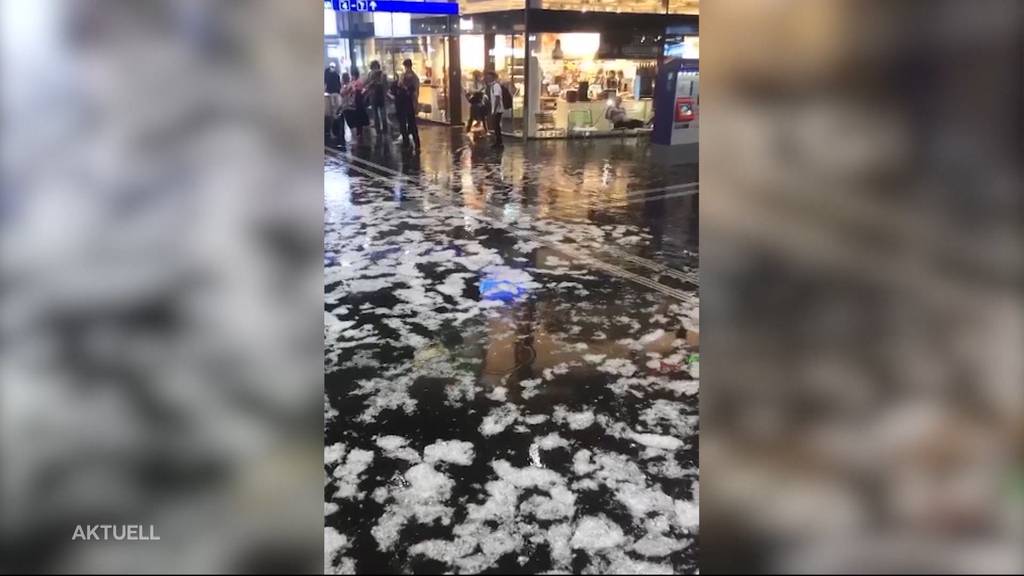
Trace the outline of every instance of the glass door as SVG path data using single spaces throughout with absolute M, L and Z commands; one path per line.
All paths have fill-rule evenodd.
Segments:
M 496 34 L 492 54 L 500 81 L 507 86 L 512 94 L 513 106 L 511 111 L 506 110 L 502 120 L 502 130 L 506 133 L 522 137 L 525 126 L 524 117 L 526 89 L 525 79 L 526 65 L 525 34 Z
M 462 122 L 468 122 L 471 116 L 469 100 L 466 96 L 483 89 L 483 73 L 486 67 L 485 40 L 483 34 L 462 34 L 459 38 L 459 56 L 461 72 L 461 84 L 463 88 L 463 96 L 460 101 Z
M 419 75 L 421 83 L 419 102 L 419 116 L 424 119 L 442 123 L 449 123 L 449 104 L 448 87 L 449 59 L 448 55 L 449 43 L 447 36 L 422 36 L 418 38 L 420 49 L 419 58 L 414 58 L 414 70 Z

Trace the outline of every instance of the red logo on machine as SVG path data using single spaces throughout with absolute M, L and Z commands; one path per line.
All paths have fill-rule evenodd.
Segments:
M 694 99 L 691 97 L 680 97 L 676 99 L 675 114 L 675 121 L 682 123 L 694 121 L 696 117 L 696 110 L 694 104 Z

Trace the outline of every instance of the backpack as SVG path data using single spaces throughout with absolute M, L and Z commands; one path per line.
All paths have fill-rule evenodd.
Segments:
M 500 84 L 502 97 L 502 103 L 503 109 L 507 110 L 511 110 L 513 106 L 513 98 L 512 94 L 508 88 L 505 84 Z

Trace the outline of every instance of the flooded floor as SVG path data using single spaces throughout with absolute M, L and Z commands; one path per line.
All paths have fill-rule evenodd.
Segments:
M 418 157 L 365 133 L 363 144 L 325 151 L 325 568 L 328 573 L 683 573 L 696 571 L 699 365 L 696 160 L 630 138 L 524 143 L 508 140 L 503 151 L 470 141 L 457 128 L 421 127 L 424 149 Z

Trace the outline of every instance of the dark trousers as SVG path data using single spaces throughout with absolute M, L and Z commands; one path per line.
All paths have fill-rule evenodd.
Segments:
M 495 145 L 501 146 L 503 143 L 502 129 L 501 122 L 503 113 L 500 112 L 492 114 L 491 119 L 492 128 L 495 134 Z
M 375 130 L 378 134 L 388 131 L 387 112 L 386 106 L 382 103 L 372 107 L 372 112 Z
M 628 129 L 635 129 L 640 128 L 644 126 L 644 122 L 640 120 L 636 119 L 631 119 L 615 122 L 613 126 L 617 129 L 621 128 Z
M 345 120 L 343 116 L 339 116 L 331 121 L 331 131 L 333 134 L 336 144 L 344 145 L 346 140 L 345 129 Z
M 411 136 L 416 148 L 420 148 L 420 139 L 418 131 L 417 118 L 413 106 L 403 106 L 398 113 L 398 117 L 403 143 L 407 145 Z
M 486 125 L 486 113 L 478 105 L 472 104 L 470 105 L 469 118 L 466 124 L 466 132 L 468 133 L 472 131 L 472 127 L 475 122 L 480 122 Z
M 356 136 L 361 137 L 363 133 L 363 129 L 366 124 L 368 124 L 369 119 L 365 108 L 361 109 L 351 109 L 344 112 L 346 123 L 350 129 L 354 137 Z

